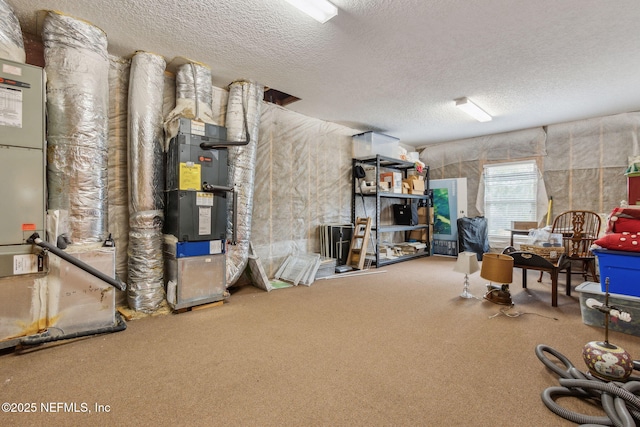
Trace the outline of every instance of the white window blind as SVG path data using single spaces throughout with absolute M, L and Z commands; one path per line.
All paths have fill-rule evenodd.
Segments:
M 485 165 L 484 170 L 484 191 L 485 217 L 487 218 L 489 239 L 510 236 L 511 221 L 536 221 L 536 208 L 538 173 L 536 161 L 526 161 L 524 162 L 516 162 Z

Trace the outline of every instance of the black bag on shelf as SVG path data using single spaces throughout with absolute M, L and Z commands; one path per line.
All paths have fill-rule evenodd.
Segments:
M 489 252 L 490 249 L 488 237 L 488 227 L 487 218 L 480 216 L 471 218 L 465 217 L 457 219 L 458 234 L 459 252 L 476 252 L 478 261 L 482 260 L 483 253 Z
M 393 204 L 395 224 L 400 225 L 406 225 L 413 226 L 418 224 L 418 203 L 412 202 L 408 204 Z

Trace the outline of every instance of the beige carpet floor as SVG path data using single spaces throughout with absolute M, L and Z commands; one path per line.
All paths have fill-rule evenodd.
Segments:
M 549 411 L 539 398 L 544 389 L 558 384 L 557 376 L 546 369 L 533 353 L 537 344 L 547 344 L 565 355 L 581 370 L 586 370 L 580 356 L 584 343 L 604 339 L 604 329 L 582 323 L 578 291 L 569 298 L 560 292 L 558 308 L 551 307 L 549 275 L 539 284 L 537 272 L 530 271 L 527 290 L 521 289 L 520 270 L 516 270 L 511 288 L 515 305 L 505 316 L 499 306 L 481 299 L 460 299 L 464 275 L 453 272 L 454 258 L 430 257 L 384 267 L 373 274 L 314 282 L 310 287 L 301 286 L 265 292 L 251 286 L 235 290 L 222 306 L 197 311 L 144 318 L 128 322 L 126 331 L 48 344 L 20 351 L 6 351 L 0 355 L 0 375 L 2 402 L 36 405 L 36 413 L 0 413 L 0 425 L 36 425 L 253 426 L 557 426 L 574 425 Z M 626 349 L 640 359 L 640 338 L 611 331 L 610 341 Z M 564 397 L 559 401 L 569 408 L 600 416 L 603 412 L 589 403 Z M 486 288 L 478 273 L 471 276 L 471 291 L 481 298 Z M 54 413 L 42 411 L 42 404 L 60 410 Z M 574 286 L 581 283 L 580 277 L 574 277 Z

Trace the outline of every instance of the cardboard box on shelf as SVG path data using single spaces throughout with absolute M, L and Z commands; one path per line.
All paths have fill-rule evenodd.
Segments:
M 427 224 L 427 207 L 418 207 L 418 223 L 421 224 Z
M 410 231 L 409 235 L 409 239 L 418 241 L 423 242 L 425 242 L 427 238 L 426 229 L 423 229 L 419 230 L 414 230 Z
M 414 230 L 410 231 L 409 235 L 409 239 L 424 242 L 427 240 L 427 233 L 426 228 L 422 230 Z M 418 225 L 427 225 L 427 209 L 432 209 L 425 207 L 418 207 Z
M 421 175 L 412 175 L 402 181 L 408 185 L 409 189 L 408 193 L 411 194 L 423 195 L 425 190 L 425 186 L 424 179 Z
M 406 181 L 405 183 L 403 179 L 402 188 L 402 193 L 405 194 L 410 194 L 410 186 Z

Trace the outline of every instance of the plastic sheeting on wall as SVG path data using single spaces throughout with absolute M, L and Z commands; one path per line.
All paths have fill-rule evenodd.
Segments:
M 604 215 L 608 213 L 622 201 L 627 199 L 627 181 L 624 175 L 629 156 L 640 154 L 638 143 L 638 138 L 640 123 L 640 113 L 634 112 L 566 123 L 549 126 L 547 132 L 548 155 L 545 159 L 544 179 L 549 193 L 553 198 L 553 216 L 570 209 L 587 209 Z
M 162 127 L 163 122 L 164 74 L 166 64 L 163 58 L 154 54 L 139 51 L 132 58 L 130 76 L 128 106 L 129 191 L 130 195 L 129 206 L 129 267 L 128 300 L 130 308 L 138 311 L 151 312 L 157 310 L 164 299 L 163 266 L 163 237 L 162 233 L 164 204 L 163 199 L 164 180 L 163 151 L 164 141 Z
M 105 239 L 107 227 L 108 155 L 107 139 L 108 131 L 108 78 L 109 64 L 107 52 L 107 40 L 104 32 L 91 24 L 54 12 L 48 12 L 44 20 L 42 33 L 46 63 L 47 83 L 47 108 L 48 140 L 47 159 L 48 209 L 68 211 L 69 238 L 76 244 L 100 242 Z
M 110 56 L 109 79 L 109 129 L 108 152 L 108 229 L 115 243 L 116 251 L 116 273 L 119 279 L 124 282 L 128 282 L 128 264 L 127 260 L 129 225 L 128 168 L 127 133 L 127 113 L 130 60 L 113 56 Z M 121 299 L 119 294 L 117 303 L 123 302 L 126 297 L 123 291 Z
M 569 209 L 586 209 L 601 213 L 608 212 L 625 197 L 626 185 L 624 174 L 628 157 L 638 153 L 638 128 L 640 124 L 640 113 L 627 113 L 559 124 L 538 128 L 449 142 L 427 147 L 420 153 L 420 159 L 431 167 L 431 179 L 460 177 L 467 176 L 469 183 L 470 216 L 479 214 L 473 203 L 476 199 L 484 163 L 496 161 L 516 161 L 524 159 L 535 159 L 542 174 L 547 194 L 553 198 L 552 216 Z
M 314 253 L 320 252 L 319 228 L 321 224 L 337 223 L 342 224 L 351 223 L 351 183 L 352 135 L 362 132 L 341 125 L 308 117 L 270 103 L 263 103 L 260 124 L 260 136 L 257 152 L 254 201 L 251 240 L 268 277 L 273 277 L 277 269 L 288 256 L 298 251 Z
M 231 141 L 245 141 L 249 138 L 248 145 L 229 147 L 228 151 L 229 173 L 229 184 L 234 186 L 237 200 L 237 211 L 233 213 L 233 204 L 229 203 L 228 233 L 232 233 L 235 226 L 236 242 L 227 248 L 227 256 L 226 271 L 227 287 L 231 286 L 237 281 L 247 265 L 251 238 L 252 211 L 253 207 L 256 154 L 264 87 L 254 82 L 246 81 L 236 81 L 230 85 L 226 117 L 227 139 Z M 234 226 L 233 221 L 234 216 L 236 221 Z
M 11 7 L 7 4 L 5 0 L 0 0 L 0 58 L 5 58 L 16 62 L 25 63 L 26 57 L 20 24 Z

